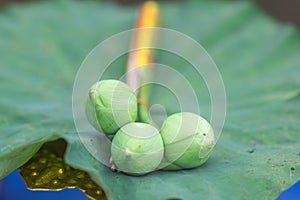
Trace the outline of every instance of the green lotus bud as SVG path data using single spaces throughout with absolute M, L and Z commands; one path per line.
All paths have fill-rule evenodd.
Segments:
M 135 175 L 142 175 L 156 170 L 160 163 L 163 157 L 164 151 L 163 142 L 158 130 L 154 126 L 144 123 L 131 123 L 122 127 L 116 134 L 113 139 L 111 149 L 112 159 L 114 163 L 119 170 L 128 174 Z
M 162 162 L 160 166 L 165 167 L 166 170 L 175 170 L 179 168 L 183 169 L 192 168 L 199 166 L 206 162 L 210 155 L 210 153 L 215 144 L 215 142 L 213 130 L 209 123 L 203 118 L 197 115 L 192 113 L 185 112 L 181 113 L 174 114 L 168 117 L 163 124 L 160 132 L 165 146 L 165 155 L 164 162 Z
M 113 134 L 117 132 L 119 128 L 128 123 L 136 121 L 137 115 L 137 99 L 133 91 L 124 83 L 120 81 L 114 80 L 105 80 L 98 82 L 91 87 L 88 98 L 86 102 L 86 114 L 89 122 L 98 130 L 107 134 Z
M 183 168 L 181 167 L 176 165 L 170 162 L 164 157 L 161 162 L 158 168 L 158 169 L 170 171 L 179 170 Z

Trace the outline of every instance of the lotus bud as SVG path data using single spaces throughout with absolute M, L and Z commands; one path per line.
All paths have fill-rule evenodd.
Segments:
M 143 123 L 131 123 L 124 126 L 118 131 L 114 137 L 112 142 L 111 151 L 112 159 L 118 170 L 126 173 L 132 175 L 142 175 L 156 170 L 161 162 L 164 153 L 164 149 L 163 142 L 158 130 L 153 126 L 149 124 Z
M 129 86 L 122 82 L 117 80 L 104 80 L 100 81 L 93 85 L 89 91 L 89 95 L 87 99 L 85 109 L 88 121 L 93 125 L 95 129 L 106 134 L 115 134 L 119 128 L 128 123 L 134 122 L 137 117 L 137 99 L 133 91 L 129 87 Z
M 215 142 L 213 130 L 210 124 L 203 118 L 193 113 L 184 112 L 175 114 L 168 117 L 163 124 L 160 133 L 164 142 L 165 149 L 164 162 L 160 166 L 165 168 L 165 170 L 169 170 L 184 169 L 193 168 L 201 165 L 207 161 L 214 146 Z

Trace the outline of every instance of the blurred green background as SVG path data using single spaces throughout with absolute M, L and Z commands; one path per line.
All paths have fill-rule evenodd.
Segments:
M 262 9 L 270 15 L 277 19 L 281 21 L 288 22 L 290 22 L 294 24 L 300 28 L 300 14 L 299 10 L 300 6 L 300 1 L 294 0 L 254 0 Z M 131 4 L 143 2 L 143 0 L 102 0 L 103 1 L 112 1 L 125 5 L 129 5 Z M 10 3 L 18 2 L 20 3 L 29 1 L 33 1 L 31 0 L 1 0 L 0 3 L 0 7 L 2 7 Z M 170 1 L 180 1 L 178 0 L 160 0 L 161 2 Z

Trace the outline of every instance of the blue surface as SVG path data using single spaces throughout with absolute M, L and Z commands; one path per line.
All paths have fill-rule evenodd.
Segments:
M 47 191 L 31 191 L 26 189 L 25 185 L 23 181 L 19 175 L 19 171 L 17 170 L 0 182 L 0 200 L 54 200 L 52 199 L 59 200 L 89 200 L 80 190 L 76 189 L 66 189 L 62 191 L 57 192 L 57 191 L 53 192 Z M 276 200 L 300 200 L 300 181 L 294 185 L 290 188 L 282 193 Z
M 282 193 L 277 199 L 278 200 L 300 200 L 300 181 L 299 181 L 287 190 Z
M 24 183 L 24 182 L 19 175 L 19 171 L 17 170 L 5 178 L 0 185 L 0 200 L 55 200 L 86 200 L 90 199 L 86 197 L 80 190 L 76 189 L 67 189 L 60 191 L 31 191 L 27 189 Z

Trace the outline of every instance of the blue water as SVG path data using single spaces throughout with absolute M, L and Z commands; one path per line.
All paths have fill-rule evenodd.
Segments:
M 281 194 L 277 199 L 278 200 L 300 200 L 300 181 L 298 181 L 298 182 L 288 189 Z
M 19 175 L 19 171 L 17 170 L 11 174 L 2 181 L 2 185 L 0 185 L 0 200 L 54 200 L 52 199 L 59 200 L 89 200 L 80 190 L 76 189 L 67 189 L 57 192 L 58 191 L 53 192 L 45 191 L 31 191 L 26 189 L 25 185 L 23 181 Z M 290 188 L 282 193 L 276 200 L 300 200 L 300 181 L 294 185 Z
M 19 175 L 19 171 L 17 170 L 11 174 L 2 181 L 2 183 L 0 187 L 0 200 L 55 200 L 86 200 L 90 199 L 86 197 L 80 190 L 76 189 L 67 189 L 60 191 L 51 191 L 53 192 L 45 191 L 31 191 L 27 189 L 26 188 L 24 182 Z

